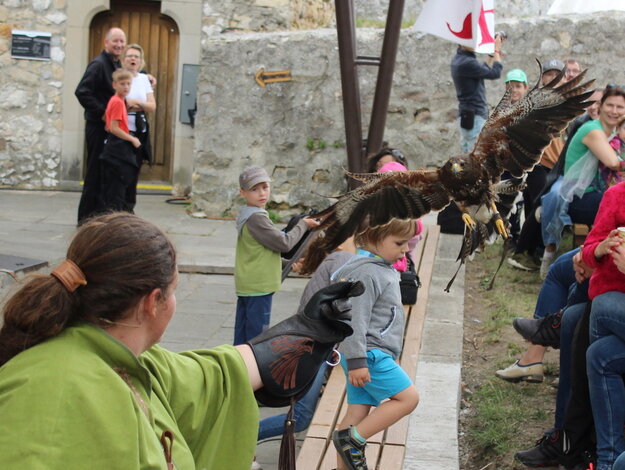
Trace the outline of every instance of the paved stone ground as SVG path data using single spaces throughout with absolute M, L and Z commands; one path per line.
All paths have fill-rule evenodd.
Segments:
M 182 273 L 177 292 L 177 311 L 162 341 L 162 345 L 175 351 L 197 348 L 209 348 L 232 341 L 236 297 L 232 277 L 220 273 L 232 273 L 236 235 L 233 221 L 194 219 L 185 212 L 184 206 L 166 203 L 167 196 L 138 195 L 137 214 L 157 224 L 171 237 L 178 251 L 181 270 L 194 273 Z M 464 281 L 463 270 L 456 281 L 450 295 L 442 291 L 454 269 L 459 240 L 457 236 L 442 235 L 430 292 L 422 347 L 416 382 L 422 402 L 412 415 L 404 468 L 412 470 L 458 470 L 457 418 L 459 391 L 462 336 L 463 288 Z M 74 230 L 79 193 L 60 192 L 0 190 L 0 253 L 47 260 L 52 267 L 63 259 L 67 245 Z M 293 314 L 306 280 L 298 278 L 287 278 L 281 289 L 274 297 L 272 324 Z M 279 439 L 259 443 L 256 456 L 265 470 L 277 470 Z M 13 279 L 0 272 L 0 303 L 15 284 Z M 261 416 L 286 411 L 261 407 Z M 435 219 L 429 215 L 425 223 L 435 223 Z M 305 433 L 299 433 L 298 438 L 303 439 Z

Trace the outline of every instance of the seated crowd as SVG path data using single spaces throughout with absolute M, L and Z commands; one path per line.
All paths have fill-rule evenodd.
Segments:
M 625 88 L 613 85 L 595 90 L 591 99 L 596 102 L 568 126 L 566 140 L 556 138 L 546 150 L 540 163 L 527 176 L 523 199 L 525 221 L 514 236 L 515 251 L 508 261 L 513 267 L 528 271 L 539 271 L 544 281 L 537 299 L 533 319 L 516 318 L 513 323 L 515 330 L 531 343 L 522 357 L 506 368 L 496 372 L 497 377 L 512 382 L 543 382 L 543 359 L 547 347 L 560 348 L 560 371 L 553 429 L 548 429 L 534 447 L 517 453 L 515 457 L 529 467 L 559 466 L 567 470 L 625 470 L 625 464 L 625 393 L 625 310 L 625 240 L 619 236 L 619 227 L 625 227 L 625 210 L 620 202 L 625 195 L 622 153 L 625 149 Z M 559 79 L 562 85 L 582 71 L 578 61 L 551 60 L 543 64 L 542 85 Z M 574 224 L 585 224 L 591 229 L 582 246 L 556 257 L 564 228 Z M 527 90 L 527 79 L 521 69 L 508 72 L 505 86 L 516 93 Z

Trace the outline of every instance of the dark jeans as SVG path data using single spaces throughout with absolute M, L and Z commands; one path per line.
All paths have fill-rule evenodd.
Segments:
M 548 168 L 542 165 L 536 165 L 532 171 L 528 174 L 526 181 L 526 187 L 523 191 L 525 220 L 521 229 L 515 252 L 520 253 L 526 252 L 533 255 L 537 250 L 543 249 L 541 230 L 540 224 L 535 217 L 535 211 L 540 203 L 540 195 L 544 188 L 549 170 Z
M 87 148 L 87 154 L 86 171 L 83 188 L 78 210 L 78 224 L 82 223 L 83 221 L 101 210 L 99 206 L 101 175 L 101 163 L 99 158 L 104 146 L 104 142 L 107 135 L 105 130 L 103 121 L 86 121 L 85 130 L 85 136 Z
M 568 209 L 568 213 L 574 223 L 593 225 L 596 214 L 604 193 L 592 191 L 594 192 L 585 193 L 581 198 L 575 197 L 573 199 L 569 205 Z
M 569 464 L 576 463 L 576 455 L 594 447 L 594 424 L 591 406 L 586 365 L 586 354 L 589 344 L 590 303 L 586 303 L 583 314 L 578 322 L 574 332 L 571 344 L 571 365 L 570 370 L 571 392 L 566 411 L 563 427 L 569 440 L 571 452 L 571 462 L 565 462 Z
M 243 344 L 262 333 L 269 326 L 273 294 L 271 294 L 257 296 L 238 296 L 236 311 L 234 334 L 234 345 Z
M 584 303 L 574 304 L 568 307 L 564 310 L 561 323 L 560 344 L 560 368 L 559 383 L 557 391 L 555 418 L 554 427 L 560 429 L 564 428 L 565 417 L 571 393 L 571 378 L 572 370 L 571 359 L 574 334 L 579 321 L 582 318 L 586 305 L 585 301 Z
M 313 416 L 320 396 L 320 392 L 325 380 L 328 365 L 323 363 L 306 394 L 295 403 L 293 419 L 295 423 L 295 432 L 300 432 L 308 428 Z M 259 431 L 258 440 L 263 440 L 272 437 L 282 435 L 284 431 L 287 414 L 283 413 L 262 419 L 259 424 Z
M 556 313 L 567 305 L 571 305 L 578 302 L 569 300 L 569 296 L 572 292 L 572 288 L 577 285 L 573 265 L 573 258 L 580 249 L 575 249 L 559 256 L 551 266 L 540 290 L 536 304 L 534 314 L 534 318 L 543 318 L 548 315 Z

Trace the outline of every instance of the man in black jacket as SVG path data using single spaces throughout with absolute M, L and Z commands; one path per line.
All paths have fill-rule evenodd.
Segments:
M 500 35 L 495 36 L 495 52 L 486 62 L 480 63 L 477 59 L 474 49 L 464 46 L 459 46 L 456 53 L 451 62 L 451 73 L 459 103 L 459 124 L 461 136 L 461 149 L 467 153 L 471 151 L 483 126 L 488 118 L 488 105 L 486 99 L 484 79 L 499 79 L 503 66 L 501 62 L 501 45 L 504 38 Z
M 116 69 L 121 67 L 120 57 L 126 47 L 126 36 L 123 30 L 113 27 L 107 33 L 104 40 L 104 49 L 88 66 L 74 93 L 85 110 L 85 136 L 87 147 L 87 170 L 85 176 L 83 189 L 78 211 L 78 223 L 80 224 L 98 211 L 98 199 L 100 191 L 100 167 L 99 156 L 102 152 L 106 135 L 104 120 L 104 114 L 108 102 L 115 92 L 112 86 L 112 74 Z

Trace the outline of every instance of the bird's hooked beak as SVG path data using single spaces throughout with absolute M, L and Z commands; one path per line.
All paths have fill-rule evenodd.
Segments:
M 461 173 L 463 171 L 463 167 L 458 163 L 454 163 L 451 165 L 451 169 L 452 173 L 457 174 Z

